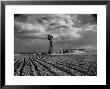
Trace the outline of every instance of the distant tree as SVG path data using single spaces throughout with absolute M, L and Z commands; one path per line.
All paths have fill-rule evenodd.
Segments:
M 53 51 L 53 45 L 52 41 L 53 37 L 50 33 L 48 36 L 49 44 L 50 42 L 49 49 L 48 53 L 51 54 Z

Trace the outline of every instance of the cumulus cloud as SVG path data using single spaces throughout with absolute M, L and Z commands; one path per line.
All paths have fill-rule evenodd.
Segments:
M 15 22 L 14 20 L 15 32 L 15 36 L 18 38 L 35 39 L 46 39 L 48 34 L 53 34 L 55 40 L 60 40 L 64 39 L 73 40 L 83 38 L 83 33 L 85 33 L 89 31 L 91 31 L 96 32 L 97 30 L 97 26 L 95 22 L 95 24 L 90 22 L 91 21 L 87 22 L 89 23 L 81 24 L 83 21 L 83 20 L 79 18 L 79 15 L 63 14 L 47 14 L 39 15 L 41 14 L 37 15 L 39 14 L 35 15 L 27 15 L 27 19 L 26 17 L 25 21 L 20 21 L 16 18 L 20 18 L 20 16 L 16 17 Z

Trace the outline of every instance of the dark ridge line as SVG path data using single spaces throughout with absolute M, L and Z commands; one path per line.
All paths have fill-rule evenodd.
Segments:
M 68 66 L 66 66 L 67 68 L 75 70 L 79 72 L 87 75 L 94 76 L 94 75 L 84 72 L 86 71 L 82 71 L 80 70 L 75 68 L 71 68 Z M 59 65 L 63 65 L 63 66 L 65 65 L 61 64 Z M 52 64 L 52 65 L 56 66 L 53 64 Z M 58 67 L 57 65 L 56 67 Z
M 22 59 L 19 58 L 14 64 L 14 66 Z
M 38 75 L 41 76 L 40 71 L 33 61 L 32 61 L 30 57 L 29 58 L 29 59 L 33 65 L 34 66 L 34 70 L 37 71 Z M 31 66 L 32 66 L 32 65 L 31 64 Z
M 14 65 L 14 75 L 16 75 L 18 69 L 22 63 L 22 60 L 18 66 L 18 64 Z
M 80 69 L 72 68 L 69 66 L 67 66 L 68 68 L 76 70 L 80 72 L 91 76 L 95 76 L 95 75 L 88 73 L 84 71 L 78 70 Z M 86 67 L 85 69 L 87 69 Z M 74 65 L 74 67 L 75 67 L 75 66 Z
M 74 74 L 72 73 L 71 72 L 67 70 L 56 66 L 46 62 L 39 60 L 40 61 L 48 64 L 62 71 L 67 73 L 68 74 L 72 76 Z M 37 62 L 39 61 L 35 60 L 33 60 Z M 58 76 L 60 75 L 58 74 L 57 74 Z M 44 66 L 45 66 L 45 65 L 44 64 Z M 53 71 L 52 70 L 52 72 L 53 72 Z M 55 73 L 56 73 L 56 72 L 55 71 Z
M 20 70 L 20 76 L 22 76 L 23 71 L 25 64 L 25 57 L 23 63 L 23 64 Z
M 31 60 L 28 57 L 29 63 L 28 64 L 29 65 L 29 70 L 30 70 L 29 73 L 30 76 L 34 76 L 34 72 L 32 70 Z M 30 72 L 31 71 L 31 72 Z M 31 73 L 32 72 L 32 73 Z
M 30 76 L 34 76 L 34 74 L 32 70 L 32 67 L 30 59 L 28 58 L 27 60 L 30 62 L 26 65 L 29 67 L 29 74 Z
M 71 69 L 76 70 L 84 74 L 86 74 L 92 76 L 96 76 L 94 74 L 86 73 L 88 72 L 82 71 L 81 70 L 74 68 L 70 68 L 69 66 L 65 66 Z M 53 65 L 55 66 L 56 65 L 52 64 Z M 64 64 L 59 64 L 62 65 Z M 43 61 L 42 59 L 41 61 Z M 45 60 L 44 62 L 46 62 Z M 48 63 L 48 62 L 47 61 L 47 63 Z M 50 62 L 50 64 L 51 64 L 51 63 Z M 58 66 L 56 66 L 56 67 L 57 67 Z M 87 68 L 86 67 L 86 69 L 87 69 Z
M 29 67 L 29 74 L 30 76 L 34 76 L 34 74 L 32 70 L 32 66 L 30 62 Z
M 37 68 L 38 72 L 37 70 L 39 76 L 42 76 L 40 72 L 38 71 L 40 71 L 37 66 L 33 61 L 35 61 L 44 67 L 46 69 L 48 69 L 46 70 L 50 72 L 50 71 L 54 72 L 50 69 L 52 68 L 50 68 L 42 63 L 43 62 L 52 66 L 62 71 L 67 73 L 67 74 L 74 76 L 72 75 L 77 76 L 73 73 L 75 72 L 70 72 L 71 70 L 69 69 L 73 69 L 72 70 L 77 72 L 78 71 L 83 74 L 85 75 L 86 73 L 86 75 L 95 76 L 95 74 L 89 73 L 85 72 L 87 71 L 82 71 L 76 68 L 74 68 L 75 66 L 72 67 L 68 65 L 66 66 L 67 68 L 66 69 L 62 67 L 65 65 L 61 64 L 59 64 L 58 62 L 58 66 L 57 66 L 52 63 L 46 62 L 48 61 L 43 60 L 44 57 L 36 57 L 38 56 L 34 57 L 32 56 L 31 58 L 30 56 L 26 58 L 24 56 L 24 61 L 22 66 L 20 70 L 20 76 L 22 76 L 23 70 L 27 59 L 27 62 L 29 59 L 29 63 L 27 63 L 31 65 L 32 68 L 31 62 L 33 65 L 35 71 Z M 16 67 L 14 71 L 14 75 L 16 75 L 16 72 L 19 67 L 21 65 L 23 58 L 22 60 L 21 58 L 17 60 L 15 64 L 14 62 L 14 66 Z M 19 65 L 17 64 L 21 59 L 21 63 L 20 61 Z M 56 73 L 58 76 L 59 74 L 55 72 L 53 73 Z M 39 61 L 36 61 L 37 60 Z M 39 62 L 40 62 L 41 63 L 39 63 Z M 61 68 L 60 66 L 61 65 Z M 30 66 L 29 65 L 29 67 L 30 67 Z M 79 67 L 80 69 L 80 66 Z M 86 67 L 86 69 L 87 69 L 87 68 Z M 69 74 L 69 73 L 70 73 L 71 74 Z M 56 76 L 56 75 L 55 74 L 55 76 Z
M 43 64 L 36 60 L 33 61 L 35 61 L 41 65 L 47 70 L 54 76 L 59 76 L 59 74 L 57 74 L 57 73 L 52 71 L 51 68 L 50 68 L 47 66 Z
M 50 63 L 47 63 L 48 62 L 42 61 L 42 62 L 45 62 L 45 63 L 49 64 L 60 70 L 67 73 L 68 74 L 72 76 L 76 76 L 74 73 L 70 72 L 70 69 L 65 69 L 66 68 L 59 67 L 55 65 Z M 40 60 L 41 61 L 41 60 Z
M 27 76 L 27 74 L 29 74 L 28 76 L 31 75 L 31 76 L 34 76 L 34 75 L 31 75 L 32 73 L 30 74 L 30 71 L 32 72 L 30 69 L 31 68 L 31 63 L 30 63 L 29 58 L 25 58 L 26 60 L 25 60 L 25 66 L 24 66 L 24 69 L 25 69 L 25 67 L 28 67 L 29 70 L 28 71 L 28 73 L 23 70 L 24 73 L 26 74 L 25 76 Z M 24 76 L 24 75 L 23 76 Z
M 78 71 L 84 74 L 91 75 L 89 76 L 94 76 L 94 75 L 86 73 L 86 72 L 79 70 L 75 68 L 70 68 L 71 69 Z M 42 61 L 46 63 L 54 66 L 58 68 L 61 68 L 51 63 L 49 63 L 45 61 L 41 60 Z M 70 67 L 66 66 L 67 67 L 69 68 Z M 62 65 L 61 63 L 60 65 Z M 39 60 L 40 60 L 40 59 L 39 58 Z
M 46 71 L 50 73 L 52 75 L 45 67 L 36 61 L 32 61 L 36 64 L 34 65 L 39 65 L 41 68 L 42 69 L 39 71 L 43 72 L 41 71 Z M 41 76 L 50 76 L 48 75 L 42 75 L 41 73 Z

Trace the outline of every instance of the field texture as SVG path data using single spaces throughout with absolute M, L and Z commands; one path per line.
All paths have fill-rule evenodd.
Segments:
M 97 55 L 93 54 L 95 55 L 90 54 L 86 55 L 85 54 L 83 55 L 76 55 L 78 54 L 72 55 L 45 55 L 29 54 L 17 54 L 19 55 L 15 55 L 14 60 L 14 75 L 17 76 L 96 76 L 97 74 Z

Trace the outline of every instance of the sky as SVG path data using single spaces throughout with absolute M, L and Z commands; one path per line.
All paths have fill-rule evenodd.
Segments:
M 49 47 L 49 41 L 47 38 L 48 34 L 52 34 L 53 36 L 53 47 L 55 51 L 61 49 L 81 48 L 88 48 L 97 49 L 97 15 L 93 14 L 15 14 L 14 17 L 14 50 L 17 51 L 23 51 L 34 52 L 32 51 L 40 52 L 44 52 L 48 51 Z

